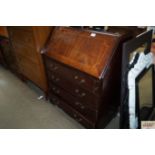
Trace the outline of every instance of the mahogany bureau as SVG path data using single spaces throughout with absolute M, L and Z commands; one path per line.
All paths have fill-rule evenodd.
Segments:
M 3 41 L 2 43 L 3 38 L 7 37 L 7 31 L 5 26 L 0 26 L 0 64 L 1 64 L 6 67 L 7 66 L 6 61 L 4 55 L 3 48 L 2 47 Z
M 87 128 L 104 128 L 106 124 L 110 121 L 116 112 L 120 103 L 120 80 L 121 52 L 121 48 L 122 42 L 126 40 L 130 36 L 126 34 L 100 33 L 92 31 L 82 30 L 69 27 L 57 27 L 53 32 L 51 37 L 48 43 L 44 49 L 44 53 L 43 56 L 47 74 L 49 86 L 49 95 L 50 101 L 60 107 L 72 117 Z

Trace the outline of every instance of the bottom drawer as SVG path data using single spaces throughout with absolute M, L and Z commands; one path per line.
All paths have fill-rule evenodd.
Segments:
M 91 106 L 91 109 L 88 104 L 84 102 L 83 103 L 79 101 L 79 99 L 73 96 L 62 88 L 58 87 L 54 84 L 51 84 L 50 88 L 49 89 L 50 93 L 60 97 L 60 98 L 68 104 L 74 109 L 80 113 L 87 119 L 93 122 L 97 122 L 96 121 L 98 117 L 98 113 L 97 109 L 94 108 L 93 110 Z
M 57 97 L 56 96 L 52 94 L 51 96 L 50 94 L 50 98 L 49 96 L 51 102 L 57 105 L 61 108 L 72 117 L 81 124 L 87 128 L 95 128 L 95 122 L 91 122 L 85 118 L 74 109 L 62 100 Z

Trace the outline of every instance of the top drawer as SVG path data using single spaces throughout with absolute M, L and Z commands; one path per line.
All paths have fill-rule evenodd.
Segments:
M 83 88 L 88 90 L 97 95 L 101 92 L 100 87 L 101 89 L 101 81 L 98 80 L 77 70 L 71 68 L 59 63 L 52 59 L 45 56 L 44 55 L 45 62 L 45 66 L 46 64 L 47 69 L 51 71 L 59 74 L 60 75 L 61 75 L 68 80 L 69 80 L 73 83 L 77 84 L 81 87 L 83 87 Z

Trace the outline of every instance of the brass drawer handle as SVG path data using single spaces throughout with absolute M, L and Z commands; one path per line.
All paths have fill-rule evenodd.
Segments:
M 56 83 L 57 82 L 61 80 L 58 78 L 55 79 Z
M 86 96 L 86 93 L 82 93 L 81 96 L 82 97 Z
M 58 68 L 58 66 L 53 67 L 53 70 L 57 70 Z
M 85 106 L 81 105 L 79 102 L 75 102 L 76 107 L 77 106 L 81 106 L 80 107 L 82 110 L 85 109 Z
M 81 109 L 85 109 L 85 107 L 83 106 L 81 106 Z
M 52 87 L 52 90 L 55 91 L 57 89 L 54 87 Z
M 80 82 L 81 84 L 84 83 L 85 83 L 85 79 L 82 79 Z
M 81 84 L 84 83 L 85 83 L 85 79 L 81 79 L 81 81 L 77 75 L 76 76 L 75 74 L 74 79 L 77 80 L 79 79 Z
M 79 102 L 75 102 L 75 105 L 79 105 L 80 103 Z
M 85 94 L 84 92 L 79 95 L 82 97 L 86 96 L 86 92 Z M 75 89 L 75 92 L 78 93 L 79 93 L 79 89 Z
M 79 78 L 76 74 L 74 77 L 75 81 L 76 80 Z
M 60 79 L 55 77 L 53 74 L 51 77 L 52 80 L 56 82 L 60 81 Z
M 75 89 L 75 92 L 78 93 L 79 93 L 79 89 Z
M 60 92 L 60 90 L 54 87 L 51 89 L 57 94 L 61 93 Z
M 49 66 L 51 69 L 56 70 L 58 69 L 58 66 L 55 65 L 51 63 L 50 62 Z

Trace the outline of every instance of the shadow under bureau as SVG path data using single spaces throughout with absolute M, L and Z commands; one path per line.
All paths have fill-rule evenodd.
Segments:
M 44 49 L 43 57 L 46 68 L 47 77 L 48 77 L 49 90 L 48 90 L 50 101 L 60 107 L 72 117 L 87 128 L 104 128 L 105 126 L 112 118 L 117 111 L 120 103 L 120 98 L 121 56 L 121 50 L 122 44 L 129 36 L 126 34 L 98 33 L 98 32 L 83 30 L 76 29 L 69 27 L 57 27 L 53 32 L 51 37 L 48 43 Z

